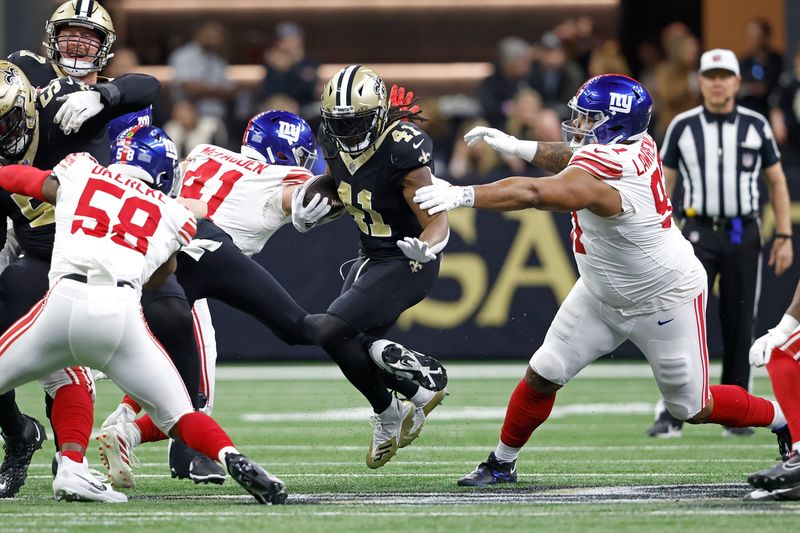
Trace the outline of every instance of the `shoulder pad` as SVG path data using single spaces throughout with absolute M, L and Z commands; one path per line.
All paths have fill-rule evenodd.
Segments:
M 429 135 L 412 122 L 405 122 L 399 121 L 393 125 L 387 135 L 386 142 L 390 143 L 391 162 L 394 167 L 400 170 L 409 170 L 423 166 L 429 166 L 433 171 L 433 144 Z
M 186 160 L 192 160 L 197 158 L 201 155 L 204 150 L 211 148 L 217 148 L 212 145 L 208 144 L 199 144 L 192 149 L 190 153 L 186 156 Z
M 593 144 L 581 148 L 575 152 L 569 162 L 568 166 L 576 166 L 598 178 L 605 179 L 622 179 L 623 166 L 617 159 L 611 150 L 609 146 Z

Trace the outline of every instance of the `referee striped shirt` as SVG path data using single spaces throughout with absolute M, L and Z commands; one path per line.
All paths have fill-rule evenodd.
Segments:
M 780 154 L 771 129 L 763 115 L 737 105 L 732 113 L 724 115 L 713 114 L 699 106 L 676 116 L 668 127 L 662 151 L 663 165 L 678 170 L 683 182 L 684 190 L 683 209 L 687 212 L 691 208 L 700 216 L 736 217 L 759 213 L 759 195 L 757 179 L 762 168 L 769 167 L 780 160 Z

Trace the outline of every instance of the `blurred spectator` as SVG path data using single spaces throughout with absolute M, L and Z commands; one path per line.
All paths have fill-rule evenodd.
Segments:
M 191 101 L 185 99 L 174 103 L 170 120 L 164 125 L 163 129 L 175 143 L 179 158 L 185 158 L 193 148 L 200 144 L 211 144 L 224 147 L 228 146 L 228 138 L 223 122 L 219 118 L 209 115 L 200 115 L 196 107 Z
M 577 18 L 567 18 L 556 26 L 552 30 L 561 40 L 568 58 L 575 60 L 581 67 L 585 73 L 588 69 L 589 58 L 592 52 L 599 44 L 594 36 L 593 20 L 587 16 L 582 16 Z
M 739 93 L 740 97 L 739 103 L 743 106 L 756 111 L 765 116 L 769 115 L 768 97 L 777 85 L 782 71 L 782 57 L 770 47 L 771 25 L 764 19 L 753 19 L 748 22 L 745 30 L 749 53 L 741 60 L 741 69 L 742 85 Z
M 518 93 L 513 102 L 512 110 L 507 123 L 505 132 L 520 139 L 535 139 L 541 142 L 556 141 L 561 141 L 560 119 L 555 111 L 544 107 L 540 96 L 534 89 L 524 89 Z M 510 158 L 506 162 L 515 174 L 536 175 L 542 174 L 536 172 L 537 167 L 519 158 Z
M 235 94 L 235 87 L 233 82 L 227 78 L 226 71 L 229 62 L 223 57 L 223 47 L 226 41 L 226 31 L 220 23 L 212 22 L 202 26 L 195 32 L 193 40 L 173 52 L 169 57 L 168 62 L 174 69 L 175 82 L 172 94 L 173 101 L 188 99 L 194 102 L 200 115 L 221 118 L 226 115 L 227 103 Z
M 299 115 L 300 111 L 300 107 L 297 100 L 285 94 L 275 94 L 263 100 L 254 114 L 256 114 L 264 111 L 275 110 L 281 110 L 290 112 Z
M 277 94 L 283 94 L 289 96 L 298 102 L 301 108 L 309 104 L 318 105 L 319 95 L 317 88 L 318 78 L 317 73 L 319 62 L 306 56 L 305 49 L 304 32 L 298 25 L 290 22 L 280 22 L 275 29 L 275 40 L 271 48 L 264 52 L 264 64 L 266 73 L 256 95 L 258 102 Z
M 800 166 L 800 49 L 794 54 L 793 69 L 786 72 L 780 77 L 779 83 L 771 99 L 773 106 L 770 116 L 773 129 L 776 140 L 783 147 L 783 160 L 785 166 Z
M 121 48 L 114 51 L 113 56 L 104 70 L 103 75 L 110 78 L 115 78 L 128 73 L 137 72 L 140 62 L 136 51 L 131 48 Z
M 642 41 L 637 48 L 637 56 L 641 66 L 636 79 L 653 95 L 655 88 L 655 74 L 657 67 L 663 59 L 663 56 L 660 49 L 656 43 L 652 41 Z
M 517 37 L 505 37 L 497 46 L 498 58 L 494 73 L 482 81 L 478 89 L 478 94 L 484 113 L 490 124 L 494 127 L 502 128 L 506 121 L 510 104 L 514 97 L 520 89 L 530 87 L 531 50 L 527 42 Z
M 453 144 L 457 141 L 454 139 L 455 131 L 454 121 L 444 114 L 441 106 L 439 98 L 427 98 L 421 100 L 419 104 L 423 115 L 428 119 L 419 125 L 431 138 L 433 142 L 434 150 L 433 156 L 434 160 L 434 172 L 447 168 L 448 164 L 452 155 Z
M 622 74 L 630 76 L 631 72 L 627 62 L 621 52 L 619 42 L 613 39 L 609 39 L 605 41 L 592 52 L 589 59 L 588 74 L 589 78 L 604 74 L 611 73 Z
M 479 142 L 469 147 L 462 137 L 472 128 L 478 126 L 490 126 L 485 119 L 475 119 L 471 121 L 466 121 L 459 130 L 451 159 L 447 171 L 447 177 L 456 180 L 464 180 L 472 183 L 493 181 L 511 175 L 512 171 L 504 162 L 499 153 L 484 142 Z
M 586 78 L 585 74 L 579 65 L 574 61 L 568 59 L 560 38 L 554 32 L 545 32 L 540 39 L 539 45 L 541 52 L 540 56 L 533 66 L 531 78 L 532 86 L 540 94 L 545 105 L 556 110 L 562 119 L 569 119 L 569 112 L 566 104 L 575 94 Z
M 697 71 L 697 66 L 699 51 L 699 45 L 697 39 L 689 34 L 675 33 L 667 41 L 667 58 L 656 69 L 652 95 L 657 113 L 653 134 L 659 143 L 664 137 L 667 127 L 674 117 L 684 111 L 699 105 L 701 101 Z

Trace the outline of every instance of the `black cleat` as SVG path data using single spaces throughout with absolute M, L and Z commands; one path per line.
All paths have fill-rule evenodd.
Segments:
M 771 491 L 800 488 L 800 454 L 794 453 L 789 459 L 770 468 L 762 470 L 750 475 L 747 479 L 748 483 L 755 488 Z
M 21 435 L 15 438 L 10 438 L 3 435 L 5 456 L 3 462 L 0 466 L 0 498 L 9 498 L 14 496 L 24 484 L 27 477 L 28 469 L 34 452 L 40 449 L 47 438 L 44 427 L 35 419 L 24 414 L 26 423 Z
M 475 470 L 458 480 L 457 484 L 460 486 L 484 486 L 502 483 L 517 483 L 516 461 L 506 462 L 497 461 L 494 452 L 491 452 L 486 462 L 481 462 Z
M 781 460 L 785 461 L 789 459 L 792 454 L 792 448 L 793 440 L 789 429 L 788 424 L 780 428 L 772 431 L 776 436 Z
M 286 487 L 282 481 L 265 470 L 245 455 L 229 453 L 225 456 L 227 469 L 232 478 L 256 499 L 260 504 L 283 504 L 286 500 L 288 495 Z
M 226 477 L 225 470 L 215 461 L 201 453 L 190 448 L 182 442 L 178 440 L 171 440 L 169 447 L 169 461 L 170 471 L 173 478 L 186 479 L 192 479 L 196 484 L 203 483 L 223 484 Z
M 382 340 L 377 340 L 369 348 L 370 356 L 379 367 L 396 376 L 410 380 L 427 390 L 436 391 L 444 390 L 447 384 L 447 375 L 446 370 L 438 360 L 433 357 L 408 349 L 398 343 Z
M 683 422 L 675 418 L 665 409 L 659 413 L 657 418 L 653 425 L 646 431 L 647 436 L 661 438 L 680 438 L 682 435 L 682 430 Z

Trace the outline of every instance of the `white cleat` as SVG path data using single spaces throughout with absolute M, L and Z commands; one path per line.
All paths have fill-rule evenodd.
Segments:
M 126 503 L 128 499 L 126 495 L 116 491 L 109 485 L 101 483 L 90 474 L 88 463 L 86 457 L 81 464 L 62 456 L 57 474 L 52 484 L 53 489 L 56 500 L 77 501 L 91 501 L 115 503 Z
M 105 431 L 106 429 L 116 425 L 121 421 L 125 423 L 132 423 L 135 419 L 137 415 L 129 405 L 121 402 L 117 407 L 104 421 L 101 426 L 101 431 Z
M 382 413 L 373 415 L 372 419 L 374 427 L 371 445 L 366 458 L 366 463 L 369 468 L 376 469 L 387 463 L 396 453 L 400 445 L 402 434 L 409 434 L 411 429 L 414 425 L 414 418 L 416 410 L 414 404 L 409 401 L 401 401 L 394 397 L 389 407 Z
M 136 459 L 130 444 L 130 438 L 125 432 L 126 423 L 121 422 L 116 425 L 104 428 L 96 438 L 99 444 L 99 451 L 101 460 L 107 470 L 111 485 L 116 488 L 133 488 L 135 484 L 133 469 Z
M 443 400 L 448 394 L 447 389 L 435 392 L 429 391 L 429 398 L 421 405 L 417 405 L 414 416 L 414 422 L 408 433 L 404 433 L 401 437 L 399 448 L 403 448 L 415 440 L 420 434 L 426 418 Z

